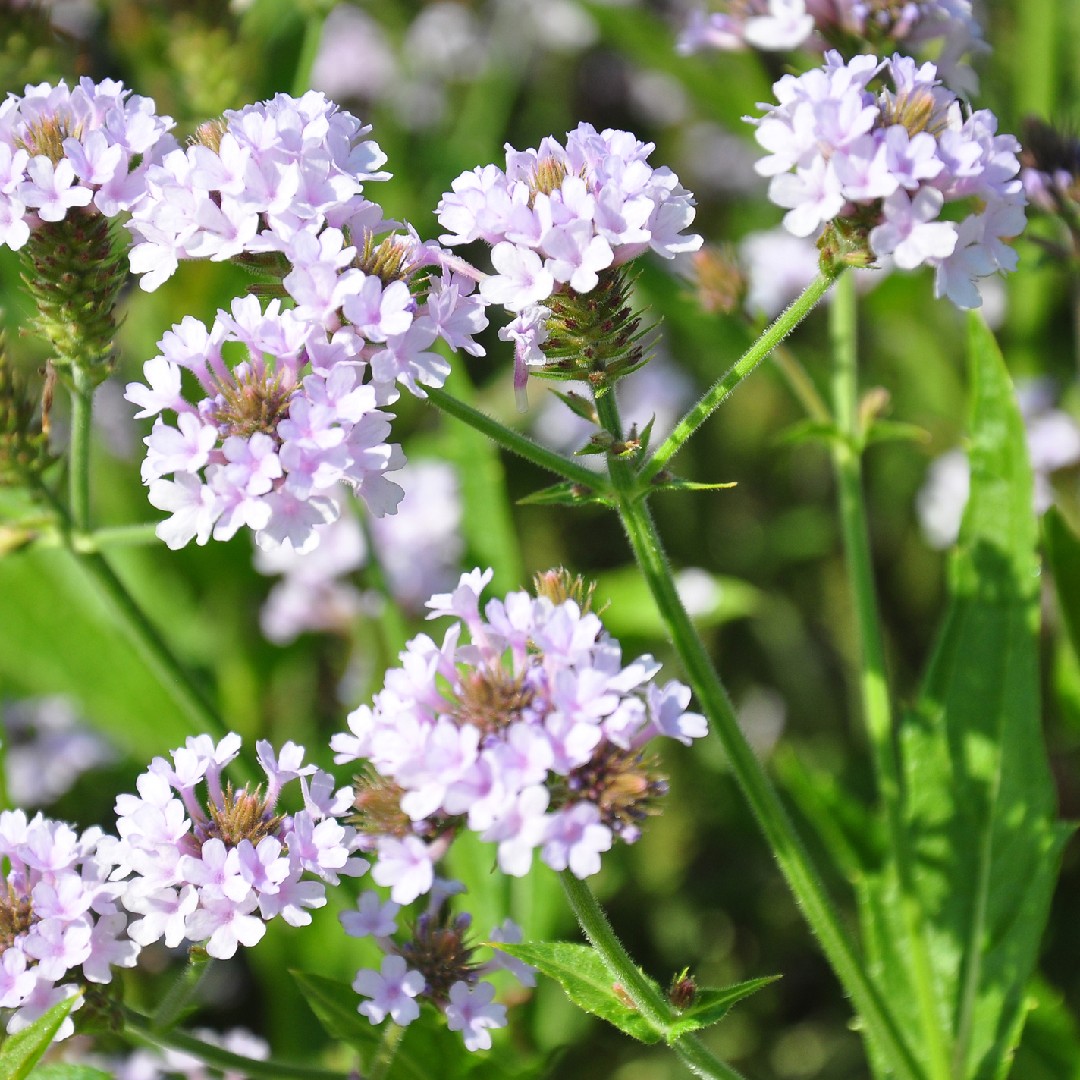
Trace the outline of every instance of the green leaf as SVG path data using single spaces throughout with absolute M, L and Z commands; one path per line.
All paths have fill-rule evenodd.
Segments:
M 75 1006 L 79 995 L 73 995 L 56 1004 L 30 1025 L 17 1033 L 6 1037 L 0 1047 L 0 1076 L 7 1080 L 23 1080 L 30 1075 L 31 1071 L 51 1044 L 61 1025 Z
M 644 1043 L 656 1043 L 664 1037 L 664 1033 L 655 1029 L 625 998 L 618 995 L 610 973 L 596 950 L 589 946 L 565 942 L 543 942 L 514 945 L 499 943 L 501 950 L 530 964 L 560 984 L 571 1001 L 587 1012 L 606 1020 L 630 1036 Z
M 520 505 L 571 505 L 575 506 L 588 505 L 608 505 L 608 500 L 606 496 L 583 488 L 575 482 L 564 481 L 540 490 L 518 500 Z
M 701 627 L 716 626 L 737 619 L 752 616 L 760 611 L 764 602 L 763 594 L 748 582 L 732 577 L 710 574 L 696 568 L 676 573 L 676 586 L 692 618 Z M 597 575 L 597 595 L 609 603 L 604 609 L 604 624 L 616 636 L 664 637 L 664 625 L 652 600 L 648 585 L 634 564 Z
M 557 390 L 549 391 L 560 399 L 574 413 L 589 422 L 595 424 L 599 424 L 595 403 L 589 398 L 581 394 L 571 391 L 565 393 Z
M 679 1013 L 669 1026 L 668 1042 L 687 1033 L 713 1025 L 723 1019 L 735 1004 L 766 986 L 778 980 L 781 976 L 767 976 L 742 982 L 723 988 L 699 988 L 692 1005 Z
M 926 1002 L 946 1043 L 957 1080 L 1004 1080 L 1023 1027 L 1025 989 L 1033 970 L 1064 843 L 1071 830 L 1055 822 L 1054 794 L 1040 727 L 1038 662 L 1039 582 L 1031 480 L 1022 421 L 1001 355 L 990 331 L 974 316 L 970 322 L 971 411 L 971 494 L 950 566 L 949 605 L 937 646 L 917 700 L 904 717 L 899 737 L 906 797 L 903 813 L 913 859 L 913 894 L 905 907 L 895 863 L 867 874 L 860 886 L 860 903 L 872 969 L 899 1020 L 916 1046 L 927 1044 Z M 909 945 L 912 921 L 925 944 L 930 971 L 919 972 Z
M 711 483 L 691 481 L 679 478 L 673 478 L 652 483 L 649 492 L 664 491 L 711 491 L 728 489 L 736 486 L 737 482 L 721 482 Z
M 361 1001 L 349 984 L 315 974 L 297 971 L 292 973 L 308 1004 L 323 1027 L 332 1038 L 345 1042 L 362 1054 L 380 1043 L 382 1037 L 380 1028 L 374 1025 L 356 1010 Z
M 785 427 L 772 440 L 778 445 L 799 445 L 809 442 L 823 444 L 827 446 L 839 442 L 844 442 L 845 438 L 834 422 L 808 419 L 796 422 Z
M 1080 538 L 1072 530 L 1056 508 L 1051 508 L 1044 517 L 1043 522 L 1046 555 L 1051 568 L 1059 605 L 1066 628 L 1075 653 L 1080 658 Z
M 1017 1055 L 1013 1075 L 1024 1080 L 1080 1080 L 1080 1028 L 1075 1017 L 1059 995 L 1039 979 L 1035 979 L 1029 989 L 1027 1005 L 1030 1009 Z
M 925 444 L 929 439 L 929 434 L 926 429 L 912 423 L 876 418 L 870 424 L 865 437 L 865 443 L 872 444 L 889 441 L 904 441 Z
M 29 1080 L 114 1080 L 110 1074 L 90 1066 L 65 1063 L 54 1063 L 35 1068 L 29 1075 Z

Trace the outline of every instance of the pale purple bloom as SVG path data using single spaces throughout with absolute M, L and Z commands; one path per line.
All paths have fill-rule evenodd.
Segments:
M 121 839 L 116 851 L 123 903 L 132 913 L 143 916 L 132 925 L 132 936 L 143 945 L 164 938 L 167 945 L 205 941 L 210 956 L 230 958 L 241 944 L 250 947 L 263 937 L 266 920 L 280 914 L 291 926 L 310 922 L 309 909 L 325 905 L 324 883 L 337 884 L 341 874 L 356 875 L 366 870 L 367 862 L 355 854 L 357 843 L 353 830 L 342 826 L 306 797 L 303 809 L 288 814 L 278 804 L 279 791 L 297 780 L 314 785 L 325 775 L 303 762 L 303 749 L 288 742 L 277 755 L 268 743 L 258 743 L 257 756 L 266 778 L 258 789 L 222 787 L 222 769 L 239 753 L 240 738 L 233 734 L 215 744 L 208 736 L 193 737 L 168 760 L 156 757 L 138 782 L 139 795 L 122 795 L 116 800 L 117 824 Z
M 391 955 L 383 958 L 379 973 L 369 969 L 360 969 L 353 981 L 353 988 L 368 999 L 358 1006 L 358 1011 L 369 1018 L 372 1024 L 379 1024 L 388 1014 L 397 1025 L 406 1026 L 419 1016 L 419 1006 L 415 999 L 424 990 L 424 978 L 418 971 L 408 969 L 405 961 L 401 956 Z
M 0 242 L 18 250 L 26 243 L 31 230 L 43 222 L 62 222 L 71 209 L 91 207 L 108 218 L 133 210 L 145 195 L 147 172 L 175 142 L 167 134 L 174 122 L 168 117 L 155 115 L 153 100 L 133 94 L 120 83 L 109 79 L 96 83 L 84 77 L 71 89 L 63 82 L 26 87 L 22 96 L 11 94 L 0 105 Z
M 446 231 L 441 241 L 452 246 L 482 239 L 492 246 L 493 273 L 481 281 L 479 292 L 488 303 L 501 305 L 518 317 L 499 336 L 515 342 L 515 388 L 521 392 L 531 364 L 541 362 L 550 298 L 569 291 L 583 295 L 595 290 L 603 273 L 651 250 L 668 259 L 701 247 L 701 236 L 684 232 L 694 220 L 694 199 L 668 168 L 648 166 L 646 159 L 654 148 L 627 132 L 611 129 L 600 132 L 584 122 L 566 136 L 565 146 L 549 136 L 535 149 L 519 151 L 507 145 L 506 170 L 494 165 L 479 167 L 456 178 L 438 203 L 437 216 Z
M 8 796 L 14 804 L 24 807 L 50 804 L 70 789 L 83 773 L 115 761 L 116 753 L 103 737 L 82 723 L 74 703 L 63 695 L 0 702 L 0 726 L 4 748 Z
M 897 49 L 906 53 L 916 52 L 928 44 L 949 84 L 965 94 L 977 90 L 977 80 L 966 58 L 988 50 L 970 0 L 907 0 L 901 3 L 869 3 L 864 0 L 715 0 L 712 11 L 696 5 L 689 11 L 679 37 L 676 50 L 685 54 L 707 49 L 726 51 L 751 48 L 767 51 L 786 51 L 800 48 L 821 53 L 831 48 L 851 48 L 853 41 L 881 53 Z
M 835 221 L 853 224 L 864 232 L 867 254 L 877 258 L 891 256 L 895 265 L 908 269 L 927 264 L 936 269 L 935 292 L 964 308 L 981 305 L 977 279 L 1016 268 L 1016 254 L 1003 241 L 1023 231 L 1025 198 L 1018 175 L 1017 140 L 998 133 L 996 119 L 984 109 L 965 118 L 958 97 L 941 85 L 935 65 L 896 55 L 885 61 L 862 55 L 845 64 L 838 53 L 829 52 L 823 66 L 798 77 L 786 75 L 773 86 L 780 103 L 754 122 L 758 142 L 770 153 L 757 164 L 759 174 L 770 177 L 769 198 L 787 209 L 784 226 L 796 236 L 809 236 Z M 892 86 L 874 92 L 869 84 L 878 77 L 891 79 Z M 960 204 L 968 216 L 957 216 L 949 204 Z
M 368 936 L 379 938 L 392 936 L 397 930 L 396 916 L 401 906 L 393 901 L 382 902 L 376 893 L 368 890 L 360 895 L 356 910 L 342 912 L 339 918 L 346 933 L 350 936 L 360 938 Z
M 13 1011 L 6 1028 L 10 1032 L 21 1030 L 57 1002 L 75 993 L 82 982 L 109 983 L 113 967 L 133 967 L 140 948 L 126 933 L 126 919 L 116 903 L 123 886 L 109 880 L 117 865 L 115 841 L 93 828 L 79 835 L 68 825 L 38 815 L 28 820 L 23 810 L 0 812 L 0 895 L 8 912 L 9 931 L 0 959 L 0 1008 Z M 57 1038 L 66 1038 L 75 1030 L 70 1017 L 61 1026 Z
M 450 1030 L 461 1031 L 466 1048 L 471 1051 L 491 1049 L 490 1029 L 504 1027 L 506 1023 L 506 1006 L 492 1002 L 495 988 L 489 983 L 482 983 L 473 989 L 466 983 L 460 980 L 451 986 L 446 1010 L 447 1024 Z
M 380 833 L 377 820 L 360 826 L 366 833 L 365 850 L 378 850 L 372 877 L 391 889 L 394 901 L 406 903 L 428 891 L 435 881 L 433 865 L 454 837 L 447 824 L 468 828 L 496 845 L 500 869 L 514 876 L 526 874 L 537 851 L 549 865 L 585 876 L 599 870 L 599 856 L 617 837 L 633 842 L 648 801 L 667 787 L 644 769 L 640 752 L 653 736 L 664 734 L 687 742 L 704 734 L 704 718 L 686 711 L 690 692 L 676 681 L 657 688 L 651 681 L 660 667 L 650 657 L 624 666 L 618 644 L 604 632 L 600 618 L 569 600 L 561 603 L 519 592 L 480 605 L 480 595 L 491 575 L 478 569 L 462 576 L 455 590 L 430 599 L 431 617 L 449 615 L 455 619 L 440 645 L 424 634 L 412 640 L 401 655 L 401 667 L 390 670 L 372 708 L 362 707 L 349 716 L 350 732 L 335 736 L 331 744 L 339 763 L 364 758 L 379 778 L 358 781 L 361 805 L 366 783 L 392 782 L 401 791 L 394 795 L 409 832 Z M 614 794 L 625 771 L 635 776 L 629 785 L 643 800 Z

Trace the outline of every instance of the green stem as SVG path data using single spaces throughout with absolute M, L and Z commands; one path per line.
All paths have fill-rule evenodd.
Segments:
M 828 315 L 832 347 L 832 397 L 838 437 L 831 444 L 837 487 L 840 522 L 856 625 L 860 699 L 880 797 L 883 803 L 897 873 L 903 917 L 921 1019 L 925 1058 L 932 1080 L 947 1080 L 950 1074 L 949 1059 L 939 1019 L 932 968 L 926 942 L 920 928 L 921 914 L 914 887 L 910 843 L 904 819 L 901 768 L 896 746 L 884 644 L 877 605 L 862 479 L 863 429 L 858 407 L 857 368 L 857 308 L 853 277 L 848 275 L 838 286 Z
M 173 1027 L 209 973 L 213 965 L 212 959 L 208 958 L 199 963 L 193 963 L 190 958 L 177 976 L 150 1018 L 150 1025 L 155 1032 L 167 1031 Z
M 86 533 L 90 527 L 90 445 L 91 439 L 93 383 L 83 365 L 75 364 L 71 368 L 73 382 L 72 397 L 71 435 L 68 463 L 69 493 L 69 512 L 72 526 L 76 533 Z
M 858 957 L 803 843 L 762 766 L 738 724 L 735 711 L 678 594 L 667 559 L 646 502 L 638 496 L 637 480 L 629 463 L 610 458 L 608 467 L 616 492 L 618 511 L 637 561 L 690 680 L 693 689 L 728 757 L 733 773 L 807 921 L 875 1043 L 900 1080 L 923 1080 L 923 1073 L 886 1004 Z M 613 394 L 608 393 L 596 401 L 602 424 L 615 435 L 621 429 Z
M 530 438 L 512 430 L 490 416 L 437 388 L 425 388 L 430 399 L 440 409 L 490 438 L 500 446 L 537 465 L 593 492 L 605 493 L 610 489 L 605 477 L 544 447 Z
M 655 450 L 641 471 L 641 483 L 647 483 L 665 468 L 668 463 L 712 413 L 777 345 L 794 330 L 825 294 L 838 275 L 823 272 L 818 275 L 803 292 L 765 331 L 736 362 L 702 397 L 679 422 L 667 438 Z
M 191 1055 L 217 1070 L 238 1072 L 251 1080 L 350 1080 L 356 1073 L 348 1074 L 316 1067 L 273 1060 L 266 1061 L 248 1058 L 213 1045 L 179 1031 L 157 1031 L 145 1016 L 124 1005 L 122 1009 L 126 1033 L 142 1043 L 160 1048 L 177 1050 Z
M 15 521 L 10 525 L 14 528 L 22 528 L 33 535 L 28 539 L 28 544 L 40 549 L 68 548 L 77 554 L 101 553 L 104 549 L 125 546 L 149 546 L 161 543 L 156 536 L 156 523 L 143 523 L 106 527 L 73 534 L 58 526 L 53 519 Z
M 612 977 L 633 1001 L 639 1012 L 659 1035 L 665 1036 L 675 1018 L 670 1004 L 634 962 L 615 933 L 602 909 L 586 883 L 569 871 L 562 871 L 560 879 L 569 903 L 587 939 L 596 950 Z M 672 1041 L 671 1045 L 696 1075 L 712 1080 L 741 1080 L 739 1073 L 714 1057 L 696 1037 L 685 1035 Z
M 405 1032 L 405 1027 L 391 1022 L 385 1025 L 382 1032 L 382 1037 L 374 1055 L 368 1070 L 366 1080 L 385 1080 L 394 1061 L 398 1049 Z

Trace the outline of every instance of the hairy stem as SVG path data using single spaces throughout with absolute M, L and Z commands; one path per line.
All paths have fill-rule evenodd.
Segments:
M 738 724 L 734 709 L 675 587 L 672 573 L 646 502 L 639 497 L 638 481 L 629 463 L 609 457 L 609 469 L 617 499 L 617 508 L 634 555 L 686 670 L 693 689 L 725 751 L 737 781 L 807 921 L 821 943 L 821 947 L 881 1052 L 886 1055 L 898 1079 L 923 1080 L 923 1073 L 881 995 L 862 964 L 817 871 L 777 793 Z M 597 402 L 601 423 L 617 437 L 621 426 L 613 393 L 601 396 Z
M 672 1007 L 633 961 L 612 928 L 605 914 L 586 883 L 567 870 L 560 873 L 560 879 L 569 903 L 587 939 L 596 950 L 614 980 L 632 1000 L 640 1013 L 659 1034 L 665 1034 L 674 1018 Z M 684 1035 L 672 1041 L 672 1045 L 680 1057 L 695 1074 L 708 1080 L 741 1080 L 740 1074 L 717 1058 L 693 1035 Z
M 895 741 L 890 688 L 874 581 L 862 476 L 863 432 L 858 410 L 856 317 L 857 311 L 853 277 L 839 281 L 829 318 L 832 353 L 832 389 L 834 414 L 839 437 L 831 442 L 838 497 L 839 514 L 850 591 L 852 595 L 859 653 L 857 659 L 861 708 L 871 751 L 879 794 L 883 804 L 900 891 L 903 916 L 922 1027 L 922 1044 L 931 1080 L 949 1080 L 949 1057 L 938 1016 L 932 967 L 921 925 L 921 914 L 914 890 L 910 845 L 903 814 L 901 769 Z
M 721 378 L 715 382 L 679 422 L 667 438 L 656 448 L 641 472 L 641 480 L 646 483 L 665 469 L 668 463 L 713 412 L 775 347 L 787 337 L 820 300 L 836 278 L 836 274 L 820 273 L 803 292 L 764 332 Z

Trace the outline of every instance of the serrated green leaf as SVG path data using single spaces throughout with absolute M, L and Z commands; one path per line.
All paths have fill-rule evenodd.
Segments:
M 971 395 L 971 494 L 950 568 L 950 599 L 944 625 L 917 701 L 904 717 L 899 735 L 906 794 L 904 819 L 914 860 L 912 905 L 931 971 L 921 974 L 916 967 L 895 864 L 868 871 L 858 890 L 872 971 L 916 1048 L 930 1044 L 924 1003 L 929 1000 L 957 1079 L 1004 1080 L 1023 1027 L 1025 990 L 1034 966 L 1063 845 L 1071 830 L 1054 822 L 1054 794 L 1040 727 L 1038 651 L 1039 583 L 1031 476 L 1023 424 L 1001 355 L 990 331 L 974 316 L 970 324 Z
M 1080 538 L 1072 530 L 1056 508 L 1051 508 L 1044 517 L 1043 524 L 1046 554 L 1051 568 L 1060 610 L 1074 651 L 1080 658 Z
M 766 986 L 778 980 L 781 976 L 767 976 L 719 988 L 698 988 L 692 1005 L 678 1014 L 670 1025 L 668 1037 L 669 1042 L 680 1036 L 715 1024 L 725 1017 L 735 1004 Z
M 61 1025 L 75 1006 L 78 995 L 73 995 L 56 1004 L 30 1025 L 17 1033 L 6 1037 L 0 1047 L 0 1076 L 7 1080 L 25 1080 L 53 1041 Z
M 656 1043 L 664 1037 L 664 1033 L 658 1031 L 634 1008 L 616 994 L 612 977 L 596 950 L 589 946 L 566 942 L 543 942 L 513 945 L 500 943 L 501 950 L 536 967 L 539 971 L 558 982 L 572 1001 L 585 1011 L 606 1020 L 630 1036 L 644 1043 Z
M 85 1065 L 65 1063 L 53 1063 L 36 1067 L 30 1074 L 28 1080 L 114 1080 L 110 1073 Z
M 564 481 L 540 490 L 518 500 L 519 505 L 609 505 L 606 496 L 582 489 L 580 484 L 569 481 Z

